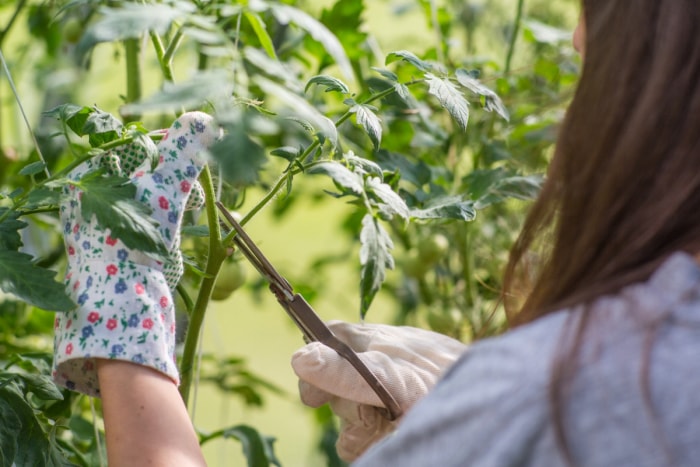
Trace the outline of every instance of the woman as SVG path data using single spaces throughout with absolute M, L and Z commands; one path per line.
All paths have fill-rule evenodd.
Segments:
M 409 328 L 336 323 L 333 330 L 355 347 L 408 412 L 399 422 L 387 422 L 374 407 L 380 403 L 335 353 L 314 342 L 296 352 L 292 364 L 300 379 L 301 398 L 312 406 L 328 402 L 344 420 L 339 449 L 346 458 L 354 458 L 373 445 L 357 462 L 358 466 L 628 465 L 632 466 L 695 465 L 700 457 L 699 432 L 693 416 L 700 410 L 700 373 L 695 371 L 700 349 L 700 108 L 700 5 L 695 0 L 584 0 L 584 19 L 574 38 L 586 57 L 579 87 L 564 122 L 547 181 L 513 250 L 506 276 L 504 297 L 514 329 L 500 337 L 475 343 L 468 350 L 443 336 Z M 65 346 L 57 345 L 57 380 L 66 368 L 79 367 L 91 375 L 93 359 L 103 402 L 110 465 L 203 465 L 193 430 L 176 390 L 176 376 L 101 354 L 65 355 Z M 81 306 L 73 318 L 90 322 L 88 309 Z M 153 291 L 153 309 L 168 287 Z M 59 323 L 57 333 L 60 340 L 65 323 Z

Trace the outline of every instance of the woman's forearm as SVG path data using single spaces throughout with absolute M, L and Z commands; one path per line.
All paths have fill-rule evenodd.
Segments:
M 101 389 L 108 457 L 110 467 L 141 467 L 202 466 L 206 465 L 193 427 L 184 404 L 173 381 L 164 375 L 150 368 L 125 361 L 97 359 L 97 370 Z

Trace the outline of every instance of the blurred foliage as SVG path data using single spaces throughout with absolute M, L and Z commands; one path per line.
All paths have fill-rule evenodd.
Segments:
M 275 216 L 285 217 L 302 197 L 324 195 L 330 203 L 350 203 L 353 211 L 338 227 L 357 248 L 358 317 L 368 313 L 378 292 L 396 305 L 395 323 L 428 327 L 466 341 L 502 332 L 506 324 L 498 302 L 501 272 L 527 204 L 538 192 L 563 111 L 575 84 L 580 63 L 568 41 L 577 2 L 523 1 L 405 0 L 393 3 L 393 17 L 381 20 L 401 34 L 403 16 L 420 12 L 428 37 L 422 49 L 383 52 L 381 42 L 367 25 L 373 19 L 367 0 L 336 0 L 319 5 L 299 0 L 193 1 L 21 0 L 0 2 L 0 47 L 9 75 L 31 92 L 14 97 L 10 86 L 3 85 L 0 118 L 0 291 L 0 444 L 0 465 L 97 465 L 104 449 L 103 436 L 93 423 L 94 408 L 88 399 L 56 388 L 49 378 L 53 314 L 73 306 L 55 276 L 66 267 L 57 212 L 67 173 L 78 164 L 117 146 L 157 135 L 147 130 L 164 126 L 183 110 L 200 109 L 213 113 L 227 135 L 211 149 L 211 165 L 222 175 L 203 179 L 209 208 L 217 197 L 233 211 L 252 204 L 240 221 L 245 224 L 269 204 Z M 227 239 L 210 211 L 187 219 L 182 246 L 188 268 L 179 288 L 184 368 L 191 368 L 202 318 L 212 294 L 227 297 L 245 281 L 234 268 L 241 258 L 228 256 Z M 129 180 L 93 173 L 79 181 L 96 215 L 135 247 L 158 255 L 159 247 L 145 212 L 134 206 L 118 212 L 114 207 L 134 195 Z M 209 384 L 251 406 L 265 406 L 265 397 L 282 391 L 247 368 L 245 357 L 207 355 L 202 358 L 200 384 Z M 218 437 L 240 441 L 250 465 L 280 465 L 269 437 L 241 424 L 201 435 L 202 444 Z M 80 103 L 82 82 L 112 61 L 125 70 L 125 90 L 101 89 L 117 104 L 107 111 Z M 310 278 L 299 287 L 310 301 L 321 292 L 328 266 L 350 258 L 320 257 L 298 276 Z M 332 466 L 341 464 L 333 449 L 334 420 L 324 408 L 317 413 L 322 434 L 319 446 Z M 40 108 L 43 115 L 24 128 L 21 103 Z M 187 401 L 192 375 L 183 372 L 183 395 Z M 214 282 L 221 270 L 236 287 Z M 302 177 L 305 187 L 318 186 L 317 192 L 296 189 Z M 260 282 L 252 282 L 247 290 L 257 293 Z M 134 222 L 144 227 L 139 232 L 126 227 Z

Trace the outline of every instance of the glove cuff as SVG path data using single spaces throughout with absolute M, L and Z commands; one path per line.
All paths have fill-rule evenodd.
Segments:
M 124 360 L 147 366 L 165 374 L 177 384 L 179 378 L 174 356 L 175 338 L 175 320 L 172 296 L 162 272 L 147 266 L 131 263 L 108 263 L 100 261 L 90 261 L 81 264 L 79 270 L 70 272 L 67 276 L 69 292 L 79 306 L 75 310 L 57 315 L 55 323 L 54 358 L 53 377 L 56 384 L 91 396 L 100 397 L 99 386 L 94 359 L 99 358 Z

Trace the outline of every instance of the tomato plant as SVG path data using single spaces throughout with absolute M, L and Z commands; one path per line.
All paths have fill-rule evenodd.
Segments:
M 357 315 L 365 318 L 379 292 L 396 305 L 396 322 L 430 327 L 466 340 L 499 332 L 505 326 L 498 304 L 500 271 L 526 201 L 536 196 L 562 111 L 579 68 L 565 32 L 552 25 L 572 24 L 573 1 L 557 6 L 545 1 L 506 1 L 485 5 L 462 1 L 406 0 L 401 15 L 412 10 L 430 37 L 422 49 L 382 52 L 377 39 L 366 27 L 373 6 L 362 0 L 329 0 L 320 11 L 312 2 L 263 0 L 155 1 L 0 1 L 3 14 L 0 42 L 9 88 L 3 88 L 3 117 L 12 112 L 22 123 L 28 101 L 42 113 L 24 127 L 0 118 L 0 289 L 4 294 L 0 306 L 0 417 L 0 462 L 4 465 L 98 465 L 104 445 L 92 413 L 99 413 L 99 404 L 54 387 L 48 375 L 52 315 L 73 307 L 59 280 L 66 263 L 57 218 L 60 190 L 70 169 L 115 147 L 158 138 L 157 130 L 185 110 L 197 109 L 212 113 L 226 134 L 210 151 L 210 164 L 201 174 L 205 208 L 187 215 L 181 247 L 187 268 L 176 297 L 183 324 L 180 360 L 183 399 L 189 404 L 202 322 L 211 301 L 224 299 L 244 284 L 241 259 L 231 253 L 230 233 L 221 229 L 214 201 L 242 213 L 241 224 L 252 223 L 266 206 L 278 217 L 287 216 L 299 198 L 325 196 L 326 202 L 350 204 L 352 210 L 337 228 L 358 250 Z M 150 231 L 130 229 L 124 218 L 146 221 L 144 212 L 116 209 L 133 195 L 126 182 L 104 175 L 83 182 L 82 188 L 108 226 L 137 249 L 155 251 L 159 239 Z M 245 358 L 204 355 L 200 379 L 251 405 L 263 405 L 265 395 L 279 393 L 278 387 L 247 369 Z M 238 424 L 200 437 L 203 444 L 219 437 L 242 440 L 250 465 L 280 465 L 269 439 L 250 426 Z M 123 89 L 99 84 L 101 68 L 123 69 Z M 318 260 L 300 275 L 323 277 L 328 261 Z M 338 462 L 327 442 L 324 449 L 330 464 Z M 327 434 L 334 430 L 326 415 L 322 418 Z M 481 36 L 500 46 L 483 46 Z M 6 138 L 9 132 L 30 136 Z M 80 82 L 96 80 L 83 90 Z M 387 18 L 399 25 L 403 17 Z

